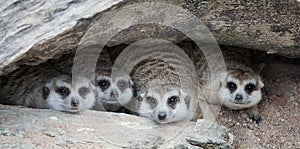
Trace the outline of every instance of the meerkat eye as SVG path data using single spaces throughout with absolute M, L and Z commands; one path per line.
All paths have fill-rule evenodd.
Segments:
M 70 90 L 68 88 L 64 87 L 59 87 L 58 89 L 57 87 L 57 92 L 64 97 L 68 96 L 70 94 Z
M 117 85 L 121 90 L 127 88 L 128 86 L 127 82 L 125 80 L 122 80 L 118 81 Z
M 98 80 L 98 85 L 102 90 L 106 90 L 108 87 L 109 89 L 110 83 L 108 80 L 104 79 L 99 81 Z
M 175 108 L 175 106 L 179 100 L 179 97 L 177 96 L 170 96 L 172 97 L 168 98 L 168 102 L 167 100 L 168 105 L 172 108 Z
M 157 100 L 155 98 L 151 97 L 147 97 L 147 101 L 151 104 L 155 104 L 156 105 L 157 104 Z
M 89 94 L 89 89 L 86 87 L 82 87 L 79 89 L 79 93 L 81 96 L 85 96 L 88 92 Z
M 254 84 L 250 83 L 245 86 L 245 91 L 249 94 L 253 91 L 254 91 L 256 87 L 255 86 Z
M 232 82 L 228 82 L 227 84 L 227 88 L 232 92 L 236 90 L 237 89 L 237 85 L 236 84 Z

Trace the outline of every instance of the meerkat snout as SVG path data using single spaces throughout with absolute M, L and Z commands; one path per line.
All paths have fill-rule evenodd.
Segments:
M 79 107 L 79 100 L 77 98 L 73 97 L 72 99 L 71 97 L 71 105 L 74 109 L 75 108 Z
M 111 97 L 114 98 L 118 98 L 119 94 L 117 90 L 113 89 L 112 90 L 110 94 Z
M 241 94 L 237 94 L 235 97 L 235 101 L 239 102 L 243 100 L 243 96 Z
M 158 117 L 159 121 L 160 119 L 161 121 L 166 120 L 167 116 L 166 112 L 159 112 Z

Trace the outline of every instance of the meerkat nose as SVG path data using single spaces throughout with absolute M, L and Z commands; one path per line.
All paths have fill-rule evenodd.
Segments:
M 113 90 L 110 94 L 110 96 L 114 98 L 118 98 L 118 92 Z
M 235 96 L 235 100 L 237 101 L 241 101 L 243 99 L 242 95 L 238 94 Z
M 72 98 L 71 101 L 71 106 L 74 107 L 78 107 L 79 105 L 79 100 L 75 98 Z
M 168 117 L 167 116 L 166 112 L 159 112 L 158 117 L 159 120 L 164 120 Z

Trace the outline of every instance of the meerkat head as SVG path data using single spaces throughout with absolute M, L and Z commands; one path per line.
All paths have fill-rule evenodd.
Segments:
M 90 80 L 84 77 L 75 77 L 77 78 L 72 80 L 70 77 L 66 76 L 63 75 L 52 79 L 48 82 L 47 82 L 43 88 L 43 96 L 46 101 L 48 104 L 49 108 L 60 111 L 73 112 L 78 112 L 85 109 L 89 109 L 92 108 L 95 102 L 96 94 L 96 89 L 95 87 Z
M 127 74 L 123 73 L 118 73 L 113 75 L 109 75 L 97 74 L 96 77 L 96 86 L 98 95 L 97 100 L 96 102 L 100 104 L 111 104 L 115 106 L 118 105 L 117 107 L 120 106 L 120 107 L 125 105 L 131 101 L 133 94 L 132 85 L 133 87 L 133 82 Z
M 142 98 L 139 109 L 138 111 L 139 115 L 152 119 L 159 123 L 166 123 L 179 121 L 187 119 L 190 101 L 190 96 L 185 92 L 181 89 L 174 85 L 168 85 L 170 86 L 165 86 L 149 87 L 146 93 L 141 93 L 139 96 Z
M 247 71 L 238 69 L 236 70 L 230 70 L 224 73 L 220 82 L 220 87 L 218 93 L 219 99 L 223 100 L 223 104 L 229 108 L 234 109 L 239 109 L 248 108 L 255 105 L 259 103 L 262 98 L 262 94 L 261 89 L 264 85 L 264 84 L 261 80 L 261 79 L 258 75 L 251 71 Z

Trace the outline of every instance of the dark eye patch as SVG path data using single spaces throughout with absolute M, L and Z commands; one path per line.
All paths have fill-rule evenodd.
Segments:
M 97 83 L 97 84 L 103 91 L 109 88 L 110 86 L 110 81 L 106 79 L 102 79 L 103 80 L 99 80 Z
M 78 91 L 81 96 L 83 97 L 90 92 L 89 88 L 85 87 L 81 87 Z
M 233 82 L 228 82 L 227 85 L 228 90 L 229 89 L 231 93 L 235 91 L 237 89 L 237 85 Z
M 129 83 L 128 85 L 127 81 L 123 80 L 119 80 L 117 83 L 118 88 L 123 92 L 125 89 L 129 88 Z
M 56 90 L 56 92 L 62 96 L 63 98 L 67 97 L 70 93 L 70 90 L 68 88 L 64 87 L 58 87 Z
M 245 86 L 245 91 L 249 94 L 255 90 L 256 88 L 256 86 L 254 84 L 250 83 Z
M 151 97 L 147 97 L 146 101 L 150 104 L 150 108 L 153 109 L 157 106 L 157 100 L 155 98 Z
M 170 96 L 172 97 L 168 98 L 167 102 L 169 107 L 172 107 L 170 108 L 175 109 L 176 104 L 179 102 L 179 97 L 177 96 Z

